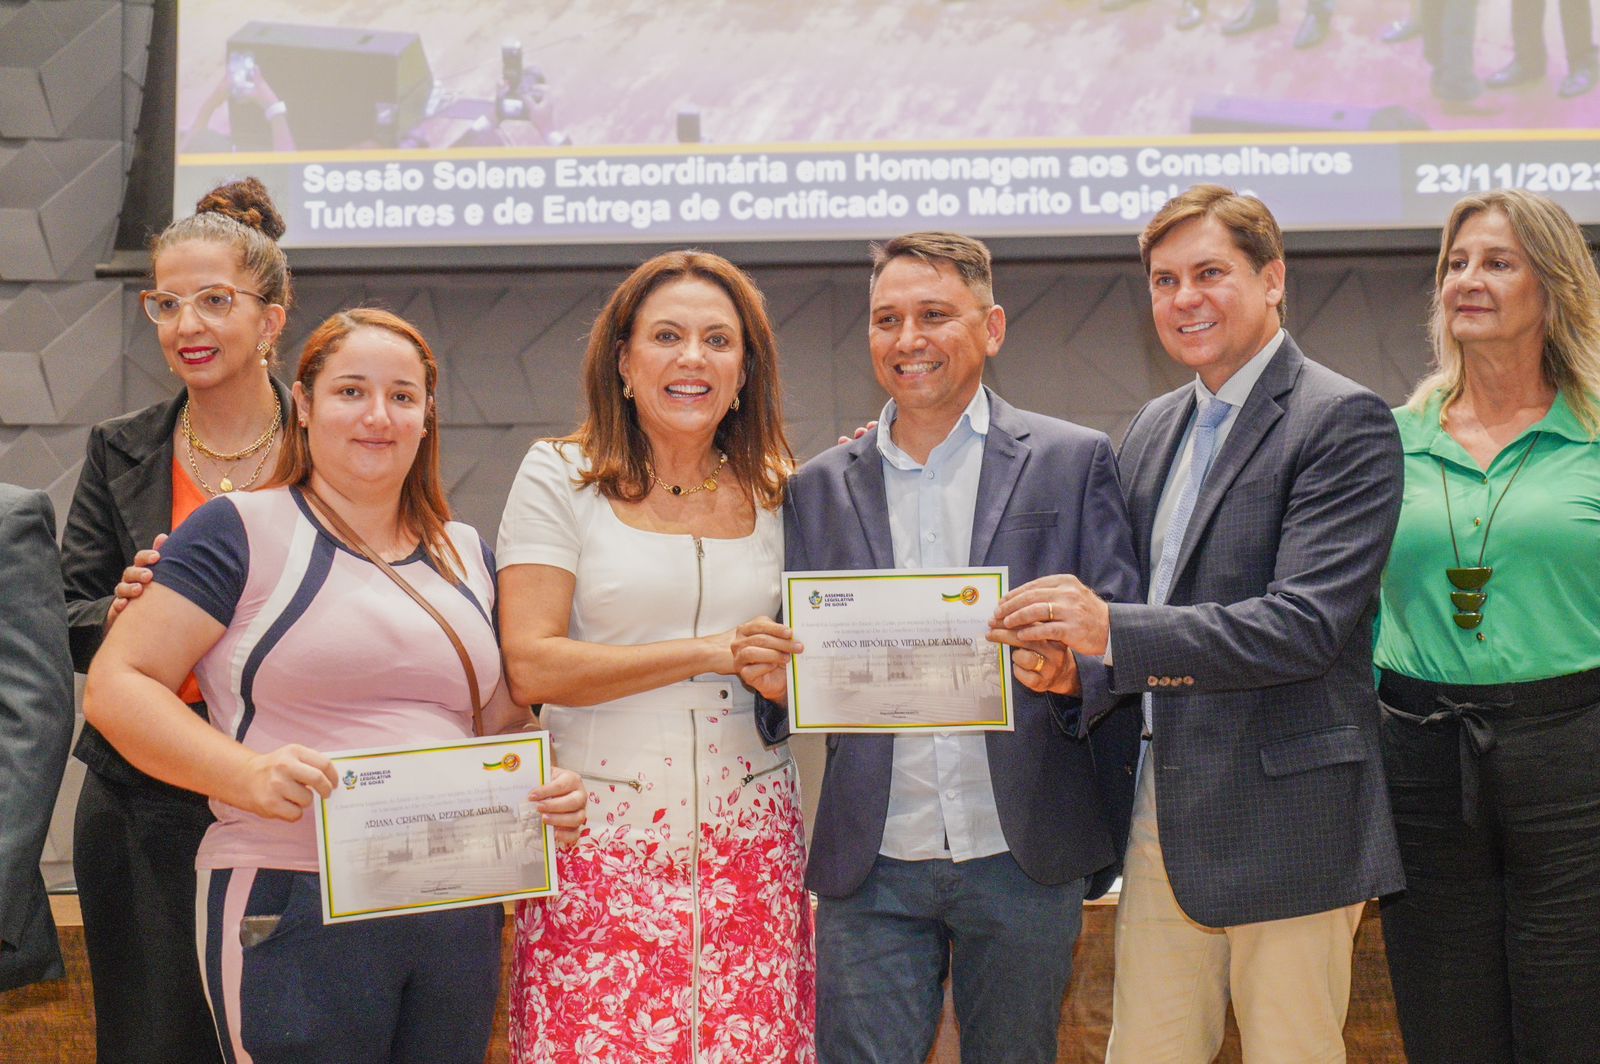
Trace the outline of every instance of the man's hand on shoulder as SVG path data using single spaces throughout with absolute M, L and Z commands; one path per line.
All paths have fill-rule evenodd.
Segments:
M 849 435 L 844 435 L 840 436 L 837 442 L 840 445 L 848 444 L 854 440 L 859 439 L 878 425 L 877 420 L 870 420 L 863 426 L 858 427 Z

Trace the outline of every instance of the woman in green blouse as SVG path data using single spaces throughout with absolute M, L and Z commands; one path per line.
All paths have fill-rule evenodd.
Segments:
M 1600 275 L 1580 230 L 1560 206 L 1535 194 L 1504 189 L 1457 202 L 1443 233 L 1432 322 L 1436 367 L 1397 414 L 1405 453 L 1405 501 L 1383 584 L 1375 661 L 1381 671 L 1384 756 L 1409 887 L 1383 906 L 1383 922 L 1401 1029 L 1412 1064 L 1593 1060 L 1600 1051 L 1600 441 Z

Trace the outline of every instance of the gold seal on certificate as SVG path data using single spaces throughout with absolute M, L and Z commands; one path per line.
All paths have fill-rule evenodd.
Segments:
M 557 891 L 554 836 L 526 795 L 552 775 L 547 732 L 528 732 L 329 754 L 340 780 L 331 796 L 317 801 L 315 818 L 324 924 L 461 907 L 553 894 Z
M 1012 731 L 1009 647 L 985 639 L 994 609 L 1008 587 L 1006 567 L 929 570 L 862 570 L 838 572 L 786 572 L 783 577 L 785 619 L 806 650 L 790 659 L 789 713 L 792 732 Z

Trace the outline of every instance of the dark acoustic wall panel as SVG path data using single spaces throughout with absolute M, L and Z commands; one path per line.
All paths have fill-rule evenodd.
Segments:
M 141 102 L 154 9 L 150 0 L 33 0 L 0 2 L 0 479 L 49 491 L 61 522 L 81 463 L 89 425 L 124 410 L 124 367 L 128 334 L 123 283 L 95 279 L 95 265 L 107 257 L 116 229 Z M 43 859 L 51 885 L 70 883 L 70 818 L 82 770 L 71 767 Z

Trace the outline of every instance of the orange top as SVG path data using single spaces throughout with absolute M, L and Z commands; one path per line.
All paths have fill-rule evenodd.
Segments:
M 196 510 L 207 501 L 207 496 L 184 470 L 175 453 L 173 460 L 171 477 L 173 501 L 170 526 L 175 530 Z M 185 678 L 177 693 L 185 703 L 192 704 L 204 701 L 195 675 L 191 674 Z

